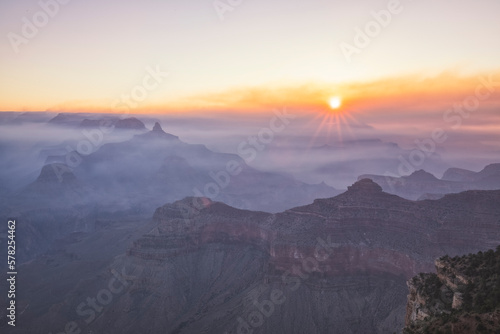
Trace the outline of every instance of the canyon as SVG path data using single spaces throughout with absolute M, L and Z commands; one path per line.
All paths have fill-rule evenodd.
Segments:
M 53 332 L 73 322 L 83 329 L 97 332 L 240 333 L 375 333 L 400 332 L 404 325 L 408 290 L 405 282 L 420 272 L 434 271 L 434 260 L 443 254 L 459 255 L 495 247 L 500 243 L 500 191 L 471 191 L 447 195 L 438 200 L 411 201 L 383 192 L 382 188 L 370 179 L 363 179 L 350 186 L 346 192 L 335 197 L 316 200 L 311 204 L 276 213 L 242 210 L 205 198 L 189 197 L 157 208 L 151 220 L 110 222 L 99 227 L 99 239 L 95 231 L 69 236 L 48 254 L 25 265 L 24 271 L 29 272 L 50 264 L 50 277 L 60 274 L 65 276 L 65 287 L 59 287 L 57 281 L 26 282 L 19 281 L 27 292 L 20 300 L 21 305 L 30 304 L 23 315 L 36 321 L 25 322 L 18 332 Z M 128 287 L 105 305 L 101 303 L 99 316 L 92 318 L 78 315 L 78 306 L 89 296 L 95 296 L 117 272 L 122 273 Z M 39 291 L 59 291 L 51 297 Z M 93 272 L 84 271 L 85 266 L 94 266 Z M 110 250 L 103 246 L 115 244 Z

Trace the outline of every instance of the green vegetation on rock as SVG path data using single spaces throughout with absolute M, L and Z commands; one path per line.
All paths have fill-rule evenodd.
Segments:
M 500 245 L 494 250 L 450 258 L 447 254 L 436 261 L 437 274 L 420 274 L 411 279 L 408 284 L 414 295 L 410 294 L 407 309 L 407 322 L 403 333 L 407 334 L 428 333 L 489 333 L 500 334 Z

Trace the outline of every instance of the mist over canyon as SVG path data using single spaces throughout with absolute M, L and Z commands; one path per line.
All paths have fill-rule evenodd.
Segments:
M 293 0 L 121 1 L 17 0 L 0 3 L 0 209 L 0 334 L 500 334 L 500 43 L 494 42 L 500 31 L 500 0 L 464 1 L 359 0 L 353 1 Z
M 406 281 L 421 272 L 433 272 L 435 259 L 445 254 L 455 256 L 496 248 L 500 242 L 500 164 L 494 160 L 469 171 L 468 164 L 453 166 L 437 150 L 427 155 L 421 166 L 409 165 L 412 150 L 374 136 L 379 133 L 368 125 L 358 124 L 360 137 L 322 144 L 299 143 L 301 134 L 293 129 L 295 116 L 282 110 L 238 129 L 228 121 L 190 119 L 163 121 L 154 116 L 142 117 L 89 114 L 11 113 L 0 116 L 1 191 L 0 214 L 3 220 L 15 219 L 19 273 L 17 285 L 18 326 L 11 328 L 5 315 L 0 322 L 0 327 L 12 333 L 140 333 L 401 333 L 405 323 L 407 296 Z M 214 128 L 221 127 L 220 140 L 193 142 L 200 122 L 214 122 Z M 6 248 L 8 232 L 5 224 L 0 227 L 0 247 Z M 405 163 L 407 174 L 393 173 Z M 9 287 L 2 281 L 1 291 Z

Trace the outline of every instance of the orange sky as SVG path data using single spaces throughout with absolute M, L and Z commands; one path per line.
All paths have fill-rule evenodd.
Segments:
M 389 23 L 348 61 L 340 48 L 343 43 L 355 45 L 357 31 L 375 20 L 373 13 L 387 12 L 388 0 L 361 0 L 354 2 L 311 0 L 246 1 L 225 14 L 224 21 L 209 1 L 196 3 L 157 1 L 108 0 L 105 4 L 92 0 L 65 4 L 28 38 L 23 35 L 25 25 L 44 11 L 37 0 L 20 0 L 0 3 L 0 35 L 7 37 L 0 40 L 0 111 L 91 111 L 102 112 L 161 113 L 195 111 L 256 111 L 285 104 L 292 108 L 312 110 L 326 108 L 328 99 L 332 94 L 342 96 L 345 108 L 361 112 L 369 108 L 439 109 L 473 89 L 478 77 L 492 73 L 497 77 L 500 66 L 500 44 L 491 39 L 500 32 L 500 2 L 496 0 L 445 0 L 436 2 L 400 0 L 398 14 L 392 14 Z M 149 69 L 158 68 L 167 75 L 156 85 L 152 80 L 145 80 L 153 88 L 132 108 L 115 107 L 122 95 L 129 95 L 138 86 L 142 86 Z M 27 42 L 13 46 L 12 35 L 24 38 Z M 493 98 L 488 103 L 497 103 Z
M 461 75 L 453 71 L 449 71 L 435 76 L 427 77 L 420 75 L 415 75 L 358 83 L 331 84 L 315 82 L 293 86 L 260 86 L 235 88 L 224 91 L 216 91 L 173 99 L 166 104 L 140 105 L 134 107 L 124 104 L 120 104 L 115 108 L 90 104 L 85 101 L 68 101 L 62 104 L 52 106 L 48 110 L 58 112 L 96 112 L 129 113 L 133 114 L 142 113 L 152 114 L 156 113 L 181 112 L 265 112 L 270 109 L 286 106 L 293 109 L 305 111 L 324 111 L 329 110 L 328 101 L 333 96 L 338 96 L 342 98 L 342 110 L 363 114 L 376 112 L 380 117 L 387 112 L 391 113 L 396 109 L 407 112 L 416 111 L 421 114 L 431 113 L 444 110 L 454 103 L 474 94 L 476 87 L 482 83 L 481 78 L 500 82 L 500 71 L 478 73 L 474 75 Z M 482 107 L 500 106 L 500 83 L 497 88 L 486 100 L 481 102 Z
M 293 109 L 312 112 L 329 110 L 328 100 L 333 96 L 338 96 L 342 98 L 342 106 L 339 111 L 348 110 L 353 113 L 365 114 L 376 113 L 381 116 L 387 113 L 391 114 L 396 109 L 402 112 L 417 112 L 422 115 L 442 111 L 470 95 L 474 95 L 477 87 L 485 80 L 500 82 L 500 71 L 478 73 L 474 75 L 461 75 L 452 70 L 435 76 L 427 77 L 420 75 L 415 75 L 358 83 L 330 84 L 317 82 L 293 86 L 260 86 L 235 88 L 224 91 L 217 91 L 180 98 L 163 105 L 159 104 L 134 108 L 124 107 L 103 109 L 107 112 L 138 112 L 149 113 L 182 112 L 266 112 L 271 109 L 286 106 Z M 56 111 L 104 111 L 100 107 L 87 105 L 69 104 L 50 109 Z M 500 83 L 497 87 L 488 97 L 485 101 L 481 101 L 481 108 L 500 106 Z

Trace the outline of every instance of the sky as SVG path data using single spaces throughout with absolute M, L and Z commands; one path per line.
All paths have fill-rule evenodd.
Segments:
M 330 96 L 340 96 L 352 110 L 386 110 L 376 115 L 387 120 L 398 110 L 419 110 L 415 117 L 440 109 L 474 90 L 481 77 L 491 76 L 500 82 L 500 19 L 500 2 L 496 0 L 360 0 L 356 1 L 316 0 L 209 0 L 199 1 L 148 0 L 142 1 L 120 0 L 97 1 L 59 0 L 1 0 L 0 9 L 0 111 L 87 111 L 120 112 L 125 108 L 135 113 L 164 113 L 219 110 L 232 111 L 255 111 L 281 105 L 314 110 L 326 108 Z M 494 94 L 482 107 L 498 107 L 498 94 Z M 363 38 L 358 36 L 360 30 L 370 33 Z M 161 72 L 153 79 L 152 72 Z

